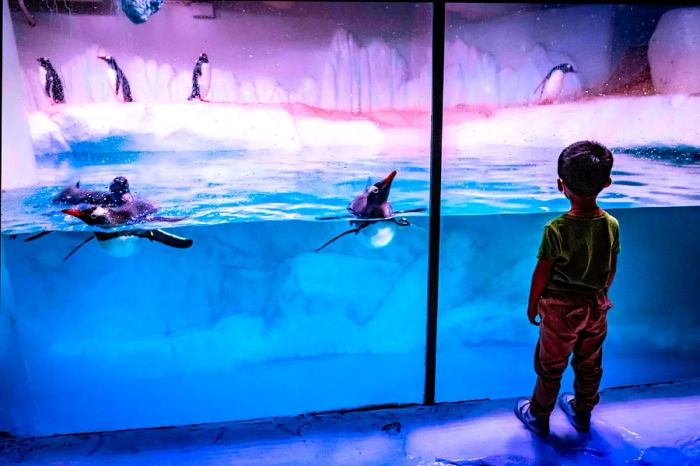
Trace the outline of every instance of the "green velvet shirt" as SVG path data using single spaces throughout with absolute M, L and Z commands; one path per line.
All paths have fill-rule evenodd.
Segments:
M 606 212 L 592 217 L 579 217 L 565 214 L 547 223 L 537 258 L 553 262 L 550 278 L 544 290 L 556 294 L 596 294 L 604 289 L 610 272 L 611 256 L 620 252 L 618 220 Z

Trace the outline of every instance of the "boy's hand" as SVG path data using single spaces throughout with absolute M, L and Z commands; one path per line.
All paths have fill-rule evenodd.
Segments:
M 537 326 L 541 325 L 539 324 L 541 323 L 536 321 L 537 313 L 537 306 L 535 305 L 529 305 L 528 308 L 527 315 L 529 320 L 531 324 Z

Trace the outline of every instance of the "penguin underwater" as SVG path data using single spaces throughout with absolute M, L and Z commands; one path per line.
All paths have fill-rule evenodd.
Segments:
M 122 98 L 124 102 L 131 102 L 133 101 L 128 80 L 123 72 L 119 67 L 115 59 L 109 55 L 99 55 L 97 58 L 104 60 L 110 67 L 110 77 L 111 83 L 115 88 L 115 95 L 119 96 L 119 89 L 122 88 Z
M 394 211 L 392 206 L 388 199 L 390 187 L 398 171 L 394 170 L 385 178 L 373 184 L 369 184 L 347 207 L 349 214 L 326 217 L 317 217 L 317 220 L 327 220 L 351 218 L 350 224 L 352 228 L 334 237 L 314 251 L 317 252 L 342 237 L 351 233 L 358 233 L 369 226 L 383 222 L 390 222 L 398 226 L 409 226 L 413 225 L 405 218 L 396 219 L 395 214 L 426 211 L 425 207 L 398 211 Z M 386 245 L 393 238 L 393 233 L 386 234 L 380 230 L 379 234 L 381 243 L 379 247 Z
M 55 103 L 64 103 L 64 93 L 62 83 L 57 73 L 48 58 L 42 57 L 36 59 L 40 64 L 40 73 L 42 76 L 43 85 L 47 96 Z
M 552 68 L 536 88 L 534 92 L 535 94 L 539 91 L 538 103 L 543 104 L 552 103 L 556 102 L 560 95 L 562 89 L 564 78 L 567 73 L 578 73 L 570 63 L 562 63 Z
M 211 79 L 210 64 L 206 53 L 202 53 L 197 60 L 193 71 L 192 82 L 192 89 L 191 94 L 187 99 L 191 100 L 198 97 L 203 102 L 206 98 L 209 91 Z

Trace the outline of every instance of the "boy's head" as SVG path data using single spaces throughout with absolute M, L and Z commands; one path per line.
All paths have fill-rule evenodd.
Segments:
M 609 183 L 611 171 L 613 164 L 613 155 L 606 147 L 598 143 L 590 141 L 579 141 L 565 148 L 559 156 L 558 165 L 558 175 L 570 191 L 581 197 L 597 196 Z

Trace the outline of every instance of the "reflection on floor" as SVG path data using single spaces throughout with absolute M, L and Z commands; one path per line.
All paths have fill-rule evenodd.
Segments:
M 170 465 L 349 464 L 434 465 L 533 465 L 537 464 L 598 465 L 667 465 L 700 464 L 700 378 L 682 381 L 605 390 L 594 416 L 591 434 L 579 434 L 569 425 L 560 411 L 555 411 L 552 418 L 552 433 L 548 439 L 541 439 L 526 431 L 512 413 L 513 399 L 438 404 L 431 407 L 416 406 L 368 411 L 322 413 L 285 418 L 270 418 L 257 421 L 26 439 L 3 439 L 0 443 L 0 463 L 31 465 Z

